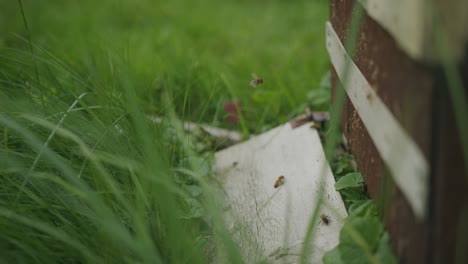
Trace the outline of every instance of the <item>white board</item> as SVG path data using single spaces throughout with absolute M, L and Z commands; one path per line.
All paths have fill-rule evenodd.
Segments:
M 339 232 L 342 226 L 342 221 L 347 215 L 343 202 L 338 192 L 334 188 L 334 178 L 325 157 L 320 139 L 316 130 L 310 127 L 311 122 L 292 130 L 290 124 L 286 124 L 253 138 L 246 142 L 231 147 L 216 153 L 215 158 L 215 171 L 224 188 L 227 206 L 225 218 L 230 229 L 233 233 L 243 253 L 246 263 L 252 263 L 264 259 L 280 263 L 297 263 L 303 240 L 318 197 L 320 181 L 324 180 L 324 189 L 322 203 L 320 212 L 329 216 L 331 220 L 329 225 L 317 223 L 311 250 L 312 250 L 311 263 L 321 263 L 322 255 L 337 245 L 339 240 Z M 275 181 L 281 174 L 286 178 L 285 183 L 277 188 L 273 188 Z M 322 169 L 324 173 L 322 178 Z

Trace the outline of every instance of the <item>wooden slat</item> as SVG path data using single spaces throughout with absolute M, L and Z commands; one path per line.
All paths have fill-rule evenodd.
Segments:
M 325 157 L 318 133 L 309 123 L 294 129 L 290 125 L 286 124 L 253 138 L 248 141 L 231 147 L 216 153 L 215 171 L 221 182 L 226 195 L 227 203 L 226 221 L 235 235 L 244 255 L 246 263 L 254 263 L 265 257 L 270 261 L 282 263 L 296 263 L 308 225 L 318 197 L 320 181 L 324 180 L 324 188 L 322 206 L 320 212 L 330 216 L 332 222 L 328 225 L 317 224 L 315 236 L 311 249 L 313 253 L 311 263 L 320 263 L 324 253 L 337 245 L 343 218 L 347 215 L 344 205 L 339 194 L 334 188 L 334 178 Z M 281 175 L 285 176 L 286 182 L 277 188 L 273 186 L 276 179 Z
M 373 89 L 357 67 L 350 59 L 336 33 L 330 23 L 327 23 L 326 29 L 327 39 L 327 47 L 332 63 L 340 78 L 342 80 L 346 64 L 349 63 L 350 67 L 348 80 L 344 85 L 349 98 L 353 104 L 382 158 L 389 168 L 395 181 L 406 197 L 411 205 L 415 213 L 419 218 L 423 218 L 426 213 L 428 188 L 428 180 L 429 166 L 424 156 L 412 139 L 411 139 Z

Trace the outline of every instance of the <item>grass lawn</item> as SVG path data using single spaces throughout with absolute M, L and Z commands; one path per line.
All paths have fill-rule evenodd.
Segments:
M 23 4 L 24 18 L 17 0 L 3 3 L 0 12 L 0 191 L 0 262 L 111 262 L 148 262 L 205 263 L 208 259 L 207 248 L 213 248 L 221 255 L 238 263 L 240 255 L 224 225 L 210 186 L 212 152 L 193 149 L 196 143 L 177 126 L 177 118 L 239 130 L 245 134 L 258 133 L 285 122 L 308 105 L 316 109 L 327 109 L 329 94 L 326 85 L 320 84 L 328 69 L 328 58 L 325 48 L 324 23 L 328 16 L 328 1 L 232 0 L 223 1 L 205 0 L 184 1 L 174 0 L 33 1 L 25 0 Z M 240 104 L 241 114 L 240 122 L 231 122 L 224 107 L 226 103 Z M 167 122 L 159 125 L 150 123 L 144 118 L 146 114 L 167 117 Z M 256 88 L 249 86 L 252 72 L 263 78 L 264 83 Z

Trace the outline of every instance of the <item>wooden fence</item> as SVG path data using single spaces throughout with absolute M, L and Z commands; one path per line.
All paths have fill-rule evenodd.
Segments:
M 335 94 L 339 83 L 344 81 L 345 66 L 349 62 L 347 83 L 343 83 L 347 94 L 343 108 L 341 125 L 350 150 L 354 156 L 365 179 L 369 195 L 382 205 L 385 224 L 391 235 L 392 246 L 401 263 L 468 263 L 468 184 L 466 166 L 463 158 L 460 137 L 459 132 L 440 54 L 436 44 L 441 36 L 449 43 L 463 80 L 465 96 L 468 91 L 468 44 L 468 1 L 435 1 L 435 9 L 431 9 L 430 1 L 417 0 L 373 1 L 358 1 L 365 11 L 357 38 L 355 55 L 352 61 L 344 46 L 350 30 L 350 22 L 354 9 L 354 1 L 330 0 L 330 22 L 326 25 L 327 47 L 332 63 L 332 84 Z M 445 36 L 436 34 L 434 17 L 426 14 L 437 14 L 444 29 Z

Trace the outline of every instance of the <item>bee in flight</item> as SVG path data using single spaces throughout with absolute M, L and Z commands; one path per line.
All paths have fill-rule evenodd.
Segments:
M 285 181 L 285 177 L 283 176 L 279 176 L 276 180 L 274 186 L 274 188 L 276 188 L 283 184 L 284 184 Z
M 250 84 L 252 87 L 256 87 L 258 85 L 263 83 L 263 79 L 258 77 L 256 74 L 252 74 L 253 79 L 250 83 Z
M 329 225 L 331 221 L 331 219 L 328 215 L 322 214 L 320 216 L 321 221 L 320 219 L 320 223 L 324 224 L 325 225 Z

